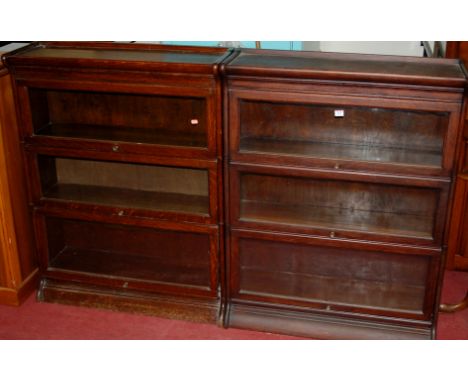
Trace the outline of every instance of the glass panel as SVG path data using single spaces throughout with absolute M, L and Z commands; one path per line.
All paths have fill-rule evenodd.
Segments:
M 241 127 L 240 150 L 246 152 L 256 152 L 283 155 L 390 163 L 441 167 L 444 137 L 448 124 L 449 113 L 424 112 L 345 106 L 326 106 L 302 104 L 291 104 L 241 100 L 240 105 L 240 123 Z
M 38 90 L 30 89 L 30 97 L 33 120 L 35 134 L 57 137 L 77 138 L 154 144 L 174 146 L 201 147 L 207 147 L 207 135 L 206 102 L 204 98 L 159 96 L 127 94 L 114 94 L 72 91 Z
M 429 265 L 429 258 L 424 256 L 409 256 L 369 251 L 333 248 L 241 238 L 239 243 L 240 259 L 240 292 L 261 295 L 272 295 L 288 297 L 299 300 L 308 300 L 339 303 L 357 306 L 414 311 L 421 312 L 423 308 L 425 288 Z
M 49 263 L 51 267 L 73 271 L 127 278 L 200 286 L 209 286 L 210 280 L 210 269 L 209 236 L 205 234 L 186 233 L 145 228 L 140 228 L 111 224 L 96 223 L 47 217 L 46 223 L 49 247 Z
M 392 235 L 417 237 L 432 239 L 435 214 L 438 202 L 439 191 L 433 189 L 403 186 L 387 185 L 348 181 L 324 180 L 251 174 L 241 174 L 241 197 L 240 216 L 241 220 L 330 229 L 340 229 Z
M 153 210 L 183 212 L 194 214 L 209 214 L 208 170 L 124 163 L 38 156 L 38 160 L 43 193 L 44 197 L 87 203 L 133 208 Z

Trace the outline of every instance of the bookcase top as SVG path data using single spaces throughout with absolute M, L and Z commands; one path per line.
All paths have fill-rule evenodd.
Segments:
M 231 52 L 226 48 L 170 46 L 155 44 L 147 44 L 100 42 L 95 43 L 89 42 L 47 42 L 45 43 L 34 43 L 7 56 L 6 61 L 8 65 L 17 66 L 49 66 L 96 67 L 105 68 L 145 70 L 154 70 L 176 72 L 205 73 L 212 73 L 220 62 Z
M 255 50 L 249 50 L 243 49 L 226 67 L 226 73 L 233 75 L 263 76 L 297 78 L 309 78 L 329 80 L 341 80 L 371 82 L 400 83 L 408 84 L 459 87 L 464 87 L 466 83 L 466 72 L 459 60 L 454 59 L 390 56 L 357 54 L 314 52 L 295 52 Z

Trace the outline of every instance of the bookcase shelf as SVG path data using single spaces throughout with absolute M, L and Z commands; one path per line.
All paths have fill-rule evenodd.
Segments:
M 166 146 L 172 146 L 201 148 L 206 147 L 206 136 L 202 133 L 192 133 L 188 135 L 182 132 L 171 132 L 169 135 L 166 130 L 158 129 L 138 129 L 127 127 L 122 127 L 114 128 L 111 126 L 74 124 L 65 124 L 56 123 L 46 125 L 38 130 L 36 133 L 38 135 L 51 137 L 95 140 L 144 144 L 150 144 Z
M 427 167 L 440 168 L 442 156 L 438 150 L 421 150 L 405 148 L 379 146 L 370 144 L 351 144 L 328 142 L 318 142 L 294 140 L 287 141 L 287 140 L 280 141 L 269 138 L 241 138 L 240 152 L 250 152 L 259 154 L 274 155 L 283 155 L 297 157 L 311 157 L 338 160 L 388 163 L 402 165 L 410 164 Z

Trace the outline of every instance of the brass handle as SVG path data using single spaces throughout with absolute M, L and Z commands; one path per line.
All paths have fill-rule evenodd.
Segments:
M 118 152 L 120 149 L 119 145 L 115 145 L 112 147 L 112 151 L 114 152 Z

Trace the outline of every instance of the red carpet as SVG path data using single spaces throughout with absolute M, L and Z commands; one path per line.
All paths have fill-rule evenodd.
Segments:
M 76 340 L 125 339 L 176 340 L 180 339 L 195 340 L 271 340 L 294 339 L 296 337 L 234 329 L 223 329 L 213 325 L 171 320 L 154 317 L 95 309 L 36 302 L 35 296 L 31 296 L 20 308 L 0 306 L 0 339 L 63 339 Z M 441 313 L 439 317 L 437 335 L 437 339 L 468 339 L 468 310 L 451 314 Z M 447 271 L 445 278 L 442 296 L 442 301 L 446 303 L 457 302 L 463 298 L 468 288 L 468 272 L 453 272 Z
M 437 328 L 437 339 L 446 340 L 460 339 L 467 340 L 468 338 L 468 308 L 462 311 L 454 313 L 440 313 Z M 462 272 L 446 271 L 443 286 L 441 300 L 444 303 L 458 303 L 464 298 L 468 289 L 468 272 Z

